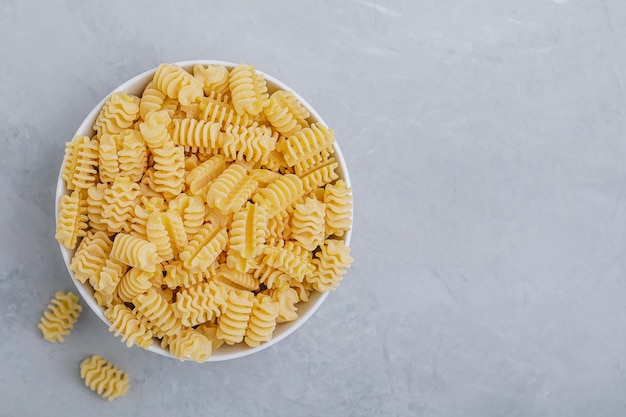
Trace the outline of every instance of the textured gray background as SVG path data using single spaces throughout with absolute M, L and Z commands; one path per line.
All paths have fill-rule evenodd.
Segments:
M 626 299 L 624 226 L 626 221 L 626 147 L 624 111 L 626 4 L 620 0 L 492 0 L 358 1 L 170 2 L 1 1 L 0 6 L 0 196 L 1 247 L 0 256 L 0 415 L 161 415 L 166 408 L 180 415 L 253 415 L 586 416 L 623 415 L 626 411 Z M 354 268 L 313 319 L 285 341 L 261 353 L 235 361 L 205 364 L 182 363 L 121 345 L 91 311 L 85 311 L 65 344 L 44 343 L 35 324 L 55 291 L 73 289 L 54 239 L 54 187 L 65 144 L 90 109 L 110 90 L 128 78 L 161 62 L 196 58 L 245 61 L 285 81 L 310 101 L 335 131 L 351 171 L 356 205 L 353 241 Z M 77 372 L 81 359 L 96 351 L 131 373 L 133 385 L 126 398 L 107 403 L 84 388 Z

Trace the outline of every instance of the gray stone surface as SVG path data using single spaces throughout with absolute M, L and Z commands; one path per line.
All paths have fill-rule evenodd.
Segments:
M 619 0 L 522 0 L 354 1 L 162 2 L 4 1 L 0 3 L 0 194 L 5 198 L 0 206 L 0 317 L 0 416 L 80 415 L 117 416 L 193 415 L 300 416 L 308 415 L 459 416 L 622 416 L 626 410 L 626 282 L 625 278 L 626 162 L 624 75 L 626 64 L 626 4 Z M 340 287 L 306 325 L 275 347 L 239 360 L 201 365 L 178 362 L 120 344 L 90 310 L 84 313 L 64 345 L 44 342 L 35 324 L 55 291 L 73 289 L 54 239 L 54 188 L 65 144 L 87 113 L 103 96 L 126 79 L 161 62 L 196 58 L 249 62 L 285 81 L 310 101 L 334 129 L 346 156 L 354 186 L 355 204 L 353 254 L 358 261 Z M 78 375 L 78 363 L 92 352 L 102 354 L 130 373 L 132 386 L 127 397 L 110 404 L 85 389 Z

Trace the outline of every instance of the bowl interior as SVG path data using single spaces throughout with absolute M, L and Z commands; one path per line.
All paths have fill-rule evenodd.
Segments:
M 218 361 L 234 359 L 254 353 L 269 347 L 283 339 L 293 332 L 308 320 L 321 305 L 329 293 L 312 292 L 308 303 L 298 303 L 298 318 L 294 321 L 277 325 L 273 338 L 268 342 L 254 348 L 250 348 L 243 344 L 230 346 L 224 345 L 213 354 L 208 361 Z M 104 307 L 97 305 L 93 295 L 94 291 L 88 283 L 81 283 L 73 278 L 73 272 L 68 268 L 75 251 L 59 245 L 68 271 L 72 279 L 83 299 L 102 321 L 109 326 L 109 322 L 104 315 Z M 145 87 L 152 79 L 157 68 L 154 68 L 138 75 L 127 81 L 111 92 L 124 92 L 135 95 L 141 95 Z M 291 91 L 301 102 L 311 114 L 311 120 L 326 125 L 322 118 L 300 95 L 280 81 L 269 75 L 257 70 L 265 76 L 270 94 L 279 89 Z M 94 107 L 77 130 L 75 135 L 91 136 L 95 133 L 92 128 L 96 118 L 110 93 Z M 337 171 L 339 178 L 344 180 L 350 188 L 351 183 L 343 155 L 338 144 L 335 142 L 335 156 L 339 163 Z M 216 64 L 223 65 L 231 69 L 237 65 L 229 62 L 206 60 L 199 60 L 195 61 L 186 61 L 175 63 L 190 72 L 194 64 Z M 59 199 L 68 192 L 59 172 L 56 192 L 55 213 L 58 213 Z M 161 348 L 159 344 L 155 343 L 146 350 L 169 357 L 174 357 L 165 349 Z M 346 245 L 350 245 L 351 230 L 344 235 Z

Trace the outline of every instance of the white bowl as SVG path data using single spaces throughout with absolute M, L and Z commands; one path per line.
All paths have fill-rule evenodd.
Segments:
M 272 340 L 255 348 L 251 348 L 242 343 L 232 346 L 224 345 L 213 353 L 208 361 L 221 361 L 239 358 L 265 349 L 283 340 L 306 322 L 318 309 L 330 293 L 324 293 L 312 292 L 308 303 L 298 303 L 298 318 L 294 321 L 277 325 Z M 68 268 L 75 251 L 60 245 L 62 255 L 69 273 L 83 299 L 96 314 L 108 327 L 112 323 L 103 315 L 105 308 L 98 305 L 93 296 L 94 292 L 91 286 L 87 283 L 81 283 L 73 278 L 73 272 Z M 145 87 L 152 79 L 157 68 L 153 68 L 138 75 L 125 82 L 111 92 L 124 92 L 140 96 Z M 324 121 L 311 105 L 292 89 L 274 77 L 257 70 L 265 76 L 270 93 L 278 89 L 291 91 L 310 112 L 312 121 L 326 125 Z M 74 135 L 91 136 L 95 133 L 91 127 L 109 95 L 104 98 L 91 110 Z M 339 146 L 336 142 L 334 143 L 335 156 L 339 164 L 337 171 L 339 178 L 344 180 L 349 188 L 351 184 L 345 161 Z M 208 60 L 195 60 L 175 63 L 190 72 L 194 64 L 206 65 L 211 64 L 223 65 L 231 69 L 237 65 L 229 62 Z M 69 193 L 59 172 L 56 191 L 55 212 L 58 216 L 58 207 L 61 196 Z M 155 343 L 146 350 L 165 356 L 175 358 L 165 349 L 161 348 L 159 344 Z M 346 245 L 350 245 L 351 231 L 347 231 L 344 237 Z

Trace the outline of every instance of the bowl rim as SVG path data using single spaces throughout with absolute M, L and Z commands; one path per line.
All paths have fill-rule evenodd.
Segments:
M 206 362 L 217 362 L 241 358 L 264 350 L 276 344 L 295 332 L 315 314 L 329 295 L 329 291 L 320 294 L 315 302 L 310 301 L 306 303 L 309 307 L 305 313 L 297 317 L 295 321 L 279 324 L 284 331 L 257 347 L 252 348 L 245 346 L 233 352 L 221 352 L 222 349 L 215 351 Z M 131 88 L 135 88 L 140 82 L 145 81 L 145 86 L 151 80 L 158 67 L 154 67 L 130 78 L 111 91 L 101 100 L 94 107 L 86 116 L 72 137 L 83 135 L 87 132 L 93 132 L 93 123 L 106 101 L 115 92 L 126 92 Z M 58 243 L 67 270 L 71 279 L 84 301 L 90 308 L 108 327 L 112 324 L 103 314 L 105 308 L 97 304 L 93 295 L 85 288 L 89 284 L 82 284 L 75 279 L 73 273 L 70 269 L 71 258 L 76 249 L 68 249 Z M 301 102 L 310 113 L 315 122 L 328 127 L 326 123 L 316 110 L 301 96 L 293 89 L 283 82 L 255 67 L 255 71 L 263 75 L 268 82 L 273 84 L 277 88 L 289 91 Z M 227 61 L 215 60 L 185 60 L 171 63 L 186 69 L 196 65 L 223 65 L 230 69 L 235 68 L 238 64 Z M 343 154 L 336 140 L 334 144 L 335 157 L 339 163 L 340 179 L 344 180 L 348 188 L 352 186 L 347 166 Z M 58 211 L 60 198 L 68 192 L 61 175 L 63 167 L 62 160 L 57 181 L 55 200 L 55 225 L 58 220 Z M 170 358 L 178 359 L 165 349 L 154 343 L 145 350 Z M 350 246 L 353 226 L 345 233 L 344 240 L 346 246 Z M 354 220 L 354 210 L 351 215 L 351 219 Z

